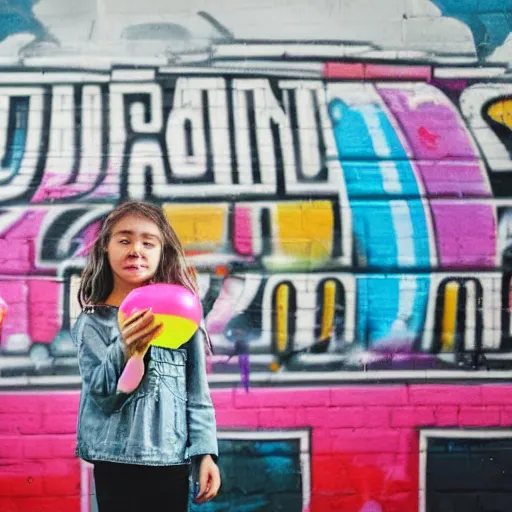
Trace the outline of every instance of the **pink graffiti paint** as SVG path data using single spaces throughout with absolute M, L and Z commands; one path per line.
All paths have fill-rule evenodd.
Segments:
M 77 253 L 77 257 L 86 257 L 91 247 L 96 240 L 99 234 L 102 222 L 98 221 L 86 227 L 82 233 L 83 237 L 83 246 L 79 249 Z
M 282 434 L 283 430 L 311 429 L 311 443 L 308 451 L 312 484 L 303 511 L 324 512 L 346 510 L 362 512 L 417 510 L 419 486 L 419 429 L 424 428 L 449 428 L 461 429 L 473 427 L 487 429 L 508 428 L 512 426 L 512 384 L 483 384 L 463 385 L 455 384 L 362 385 L 343 385 L 331 387 L 299 388 L 253 388 L 249 391 L 226 389 L 212 389 L 212 397 L 216 410 L 218 427 L 223 430 L 254 431 Z M 78 510 L 65 501 L 78 498 L 80 483 L 79 464 L 74 456 L 76 421 L 79 403 L 79 392 L 0 393 L 0 412 L 2 419 L 0 442 L 2 456 L 10 462 L 0 473 L 0 488 L 8 489 L 13 500 L 8 510 L 31 511 L 30 496 L 52 500 L 52 510 Z M 5 496 L 0 496 L 0 509 L 6 505 Z
M 415 66 L 395 65 L 365 64 L 366 71 L 365 76 L 366 79 L 383 79 L 406 80 L 412 80 L 431 81 L 432 71 L 431 66 Z
M 61 326 L 61 322 L 62 312 L 57 308 L 62 290 L 62 284 L 56 279 L 31 279 L 28 284 L 28 321 L 30 338 L 33 342 L 50 343 L 58 333 Z
M 206 324 L 208 331 L 212 334 L 222 334 L 230 319 L 234 316 L 237 304 L 242 295 L 245 284 L 245 280 L 234 277 L 229 277 L 223 282 L 221 291 L 211 310 L 208 314 L 206 320 Z
M 27 343 L 50 343 L 58 333 L 61 325 L 61 315 L 56 306 L 59 302 L 61 287 L 60 283 L 54 279 L 46 279 L 30 278 L 32 279 L 0 280 L 0 295 L 9 306 L 9 314 L 4 317 L 1 341 L 2 348 L 9 348 L 9 343 L 18 343 L 25 339 Z
M 238 206 L 235 208 L 234 229 L 234 247 L 236 252 L 241 255 L 245 255 L 249 256 L 253 255 L 252 238 L 253 234 L 252 233 L 251 210 L 248 208 Z
M 345 63 L 329 62 L 325 63 L 323 71 L 323 76 L 327 78 L 350 79 L 364 79 L 365 73 L 365 69 L 364 64 L 360 63 Z
M 13 216 L 6 225 L 0 226 L 0 258 L 2 263 L 1 274 L 26 275 L 36 269 L 34 246 L 35 240 L 38 240 L 38 236 L 46 214 L 45 210 L 36 210 L 16 216 Z M 8 254 L 9 258 L 2 258 L 2 256 Z
M 2 327 L 4 319 L 7 314 L 8 307 L 6 302 L 3 300 L 1 296 L 0 297 L 0 344 L 1 346 L 2 332 Z
M 496 222 L 491 206 L 485 203 L 467 202 L 462 203 L 443 200 L 434 200 L 430 202 L 434 227 L 438 239 L 440 263 L 443 267 L 473 267 L 496 268 Z M 474 219 L 479 219 L 476 223 Z
M 87 177 L 87 182 L 69 184 L 69 185 L 62 183 L 63 179 L 61 175 L 46 171 L 38 188 L 30 200 L 31 203 L 44 203 L 52 200 L 72 198 L 85 194 L 95 187 L 94 181 L 91 183 L 89 178 L 94 178 L 94 175 L 88 174 Z
M 423 84 L 421 89 L 386 89 L 385 86 L 379 87 L 379 92 L 401 126 L 411 149 L 427 193 L 432 196 L 471 197 L 492 197 L 492 192 L 484 169 L 480 164 L 480 158 L 461 118 L 450 101 L 436 88 Z
M 0 296 L 9 304 L 9 313 L 4 320 L 1 341 L 2 348 L 17 350 L 20 346 L 23 351 L 33 342 L 50 343 L 60 328 L 60 314 L 58 310 L 60 285 L 54 277 L 36 275 L 42 271 L 38 266 L 36 245 L 45 217 L 49 213 L 43 209 L 11 216 L 0 229 L 0 254 L 10 256 L 2 261 L 1 274 L 12 276 L 12 278 L 0 280 Z
M 401 126 L 414 155 L 415 163 L 430 201 L 441 267 L 452 267 L 468 268 L 472 266 L 490 268 L 495 267 L 497 247 L 496 234 L 496 221 L 492 205 L 482 203 L 439 200 L 434 198 L 492 197 L 492 193 L 484 168 L 461 118 L 451 103 L 439 90 L 424 84 L 421 89 L 388 89 L 384 86 L 379 88 L 381 95 Z M 478 217 L 478 224 L 471 221 Z
M 17 280 L 0 280 L 0 295 L 8 305 L 9 309 L 9 314 L 5 316 L 2 328 L 2 336 L 1 341 L 3 349 L 6 349 L 9 341 L 28 337 L 30 330 L 30 321 L 28 304 L 29 300 L 29 284 L 27 280 L 21 279 Z
M 324 64 L 323 73 L 323 77 L 334 79 L 378 79 L 413 80 L 430 81 L 432 74 L 431 66 L 386 65 L 378 64 L 346 63 L 329 62 Z
M 436 133 L 431 133 L 428 129 L 423 126 L 421 126 L 418 131 L 418 134 L 423 144 L 430 149 L 436 149 L 439 137 Z
M 86 199 L 94 199 L 111 200 L 115 201 L 118 200 L 121 180 L 122 169 L 122 164 L 120 159 L 114 156 L 111 157 L 111 162 L 107 169 L 104 177 L 95 189 L 86 196 Z

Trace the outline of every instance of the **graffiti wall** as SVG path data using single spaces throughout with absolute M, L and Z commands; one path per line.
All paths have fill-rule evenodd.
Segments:
M 209 378 L 217 407 L 224 488 L 217 501 L 199 510 L 394 512 L 452 510 L 510 510 L 512 497 L 505 484 L 498 490 L 482 477 L 468 453 L 484 453 L 491 473 L 509 469 L 493 452 L 510 445 L 512 352 L 512 85 L 510 72 L 512 3 L 508 1 L 454 2 L 441 0 L 293 2 L 220 1 L 208 13 L 199 1 L 184 7 L 170 1 L 9 0 L 0 7 L 0 390 L 0 511 L 96 510 L 90 467 L 73 456 L 80 375 L 69 331 L 79 312 L 75 293 L 89 248 L 105 215 L 124 199 L 141 199 L 161 205 L 183 242 L 191 265 L 198 269 L 203 306 L 216 354 L 209 361 Z M 443 468 L 462 460 L 464 469 L 447 479 Z M 240 374 L 241 362 L 249 358 L 248 390 Z

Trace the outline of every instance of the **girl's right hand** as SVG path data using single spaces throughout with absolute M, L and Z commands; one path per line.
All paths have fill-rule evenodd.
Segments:
M 134 313 L 125 319 L 120 326 L 121 336 L 127 348 L 128 354 L 128 359 L 137 352 L 145 354 L 153 338 L 157 336 L 162 328 L 162 323 L 155 323 L 153 314 L 151 308 L 143 310 Z

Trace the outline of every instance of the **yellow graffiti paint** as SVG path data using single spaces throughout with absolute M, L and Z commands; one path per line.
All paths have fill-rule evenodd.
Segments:
M 444 293 L 444 306 L 442 324 L 441 342 L 443 351 L 451 351 L 454 345 L 457 325 L 457 310 L 459 290 L 460 286 L 455 282 L 451 282 L 446 285 Z
M 512 99 L 504 99 L 496 102 L 489 106 L 487 112 L 490 118 L 499 123 L 511 129 L 512 129 Z
M 286 284 L 282 284 L 278 286 L 276 294 L 276 304 L 275 308 L 276 320 L 276 348 L 279 353 L 284 352 L 287 347 L 288 335 L 289 325 L 288 327 L 289 309 L 289 286 Z
M 199 205 L 177 205 L 165 204 L 163 208 L 167 218 L 179 237 L 185 248 L 189 249 L 211 247 L 218 246 L 222 244 L 225 231 L 226 217 L 226 207 L 223 205 L 211 205 L 207 204 Z
M 281 252 L 288 257 L 315 261 L 328 259 L 332 254 L 334 230 L 334 219 L 331 201 L 304 201 L 300 202 L 281 203 L 276 206 L 276 230 Z
M 331 336 L 334 323 L 336 292 L 336 284 L 334 280 L 329 280 L 324 283 L 323 290 L 323 306 L 322 313 L 320 341 L 325 341 Z

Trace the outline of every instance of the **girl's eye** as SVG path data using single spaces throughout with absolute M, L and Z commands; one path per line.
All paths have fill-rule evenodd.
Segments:
M 129 243 L 128 240 L 121 240 L 118 242 L 125 245 Z
M 144 245 L 149 248 L 155 247 L 154 246 L 153 244 L 149 242 L 145 242 Z

